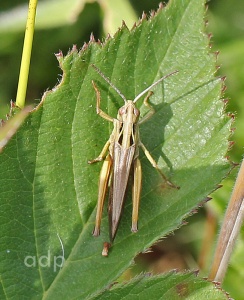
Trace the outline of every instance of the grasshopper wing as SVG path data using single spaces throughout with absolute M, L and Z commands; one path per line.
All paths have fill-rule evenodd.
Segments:
M 118 228 L 124 203 L 126 189 L 127 187 L 130 171 L 132 164 L 135 152 L 135 144 L 126 149 L 122 148 L 119 143 L 115 142 L 114 147 L 114 156 L 112 181 L 110 189 L 109 200 L 109 205 L 108 210 L 110 229 L 110 238 L 112 242 L 115 237 Z

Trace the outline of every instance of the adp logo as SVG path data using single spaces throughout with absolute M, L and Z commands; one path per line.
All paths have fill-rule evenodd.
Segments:
M 49 268 L 53 266 L 53 271 L 55 272 L 63 267 L 63 266 L 65 262 L 64 255 L 56 256 L 51 257 L 51 254 L 49 249 L 47 255 L 43 255 L 37 258 L 37 256 L 26 256 L 24 260 L 24 262 L 25 266 L 29 268 L 34 267 L 40 266 L 40 267 L 44 268 L 48 267 Z
M 53 271 L 55 272 L 63 267 L 64 263 L 65 263 L 64 252 L 64 247 L 61 239 L 58 233 L 57 232 L 57 236 L 61 245 L 62 253 L 62 255 L 56 256 L 54 255 L 52 258 L 51 253 L 49 249 L 47 255 L 43 255 L 37 258 L 37 256 L 30 256 L 30 255 L 25 257 L 24 262 L 25 266 L 29 268 L 34 267 L 40 266 L 40 267 L 44 268 L 48 267 L 49 268 L 53 266 Z

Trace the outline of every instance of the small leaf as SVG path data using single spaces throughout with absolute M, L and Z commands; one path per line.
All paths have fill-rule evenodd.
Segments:
M 101 45 L 92 40 L 78 52 L 75 47 L 65 58 L 60 52 L 58 59 L 64 74 L 59 85 L 45 94 L 40 104 L 13 138 L 0 157 L 1 170 L 0 177 L 1 216 L 0 261 L 1 280 L 6 298 L 19 297 L 54 299 L 91 298 L 115 281 L 138 253 L 145 250 L 156 241 L 181 226 L 182 222 L 216 187 L 231 167 L 223 156 L 227 153 L 230 122 L 224 113 L 224 104 L 221 99 L 222 80 L 214 77 L 215 69 L 214 56 L 209 54 L 207 37 L 203 33 L 204 1 L 187 0 L 182 2 L 173 0 L 165 9 L 160 9 L 154 17 L 144 19 L 131 31 L 124 25 L 116 34 Z M 180 190 L 168 188 L 141 152 L 143 184 L 139 216 L 139 230 L 137 234 L 131 233 L 131 198 L 129 194 L 116 238 L 108 258 L 101 257 L 102 243 L 108 239 L 107 213 L 105 208 L 100 237 L 96 238 L 91 235 L 94 225 L 97 195 L 97 184 L 101 165 L 88 165 L 87 161 L 97 156 L 111 133 L 113 125 L 96 115 L 96 100 L 91 81 L 95 81 L 101 93 L 101 107 L 110 115 L 116 117 L 118 108 L 124 103 L 91 66 L 93 62 L 128 99 L 132 99 L 159 78 L 178 69 L 178 74 L 170 77 L 154 88 L 151 102 L 157 113 L 140 128 L 141 139 L 161 168 L 174 183 L 180 186 Z M 137 101 L 143 115 L 147 112 L 141 101 Z
M 225 300 L 230 299 L 227 294 L 213 284 L 197 277 L 193 274 L 189 273 L 182 274 L 172 273 L 174 272 L 164 275 L 149 277 L 141 276 L 136 278 L 125 284 L 116 285 L 109 290 L 100 294 L 95 299 L 103 300 L 104 299 L 121 299 L 125 300 L 134 299 L 157 299 L 168 299 L 172 300 L 183 299 L 198 299 Z

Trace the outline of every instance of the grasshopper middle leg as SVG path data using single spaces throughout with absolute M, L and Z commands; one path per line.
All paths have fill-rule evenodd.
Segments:
M 165 174 L 161 171 L 156 162 L 153 158 L 150 153 L 146 148 L 142 142 L 139 143 L 141 144 L 139 144 L 144 152 L 147 158 L 151 164 L 159 173 L 163 178 L 166 183 L 170 186 L 174 188 L 179 189 L 179 187 L 177 186 L 168 179 Z

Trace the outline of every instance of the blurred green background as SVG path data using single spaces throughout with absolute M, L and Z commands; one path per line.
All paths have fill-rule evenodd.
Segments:
M 54 87 L 61 78 L 61 72 L 54 54 L 61 50 L 65 55 L 75 43 L 79 49 L 84 43 L 89 41 L 90 33 L 93 32 L 95 37 L 103 41 L 108 32 L 113 35 L 121 24 L 123 18 L 130 29 L 141 15 L 143 11 L 147 13 L 158 8 L 159 0 L 102 0 L 98 1 L 66 0 L 39 0 L 37 12 L 36 25 L 27 96 L 27 102 L 37 104 L 42 96 L 43 92 Z M 121 279 L 130 277 L 143 270 L 152 271 L 156 273 L 165 271 L 173 268 L 184 269 L 197 269 L 201 266 L 203 276 L 207 276 L 213 251 L 219 224 L 221 223 L 237 171 L 235 169 L 230 176 L 223 182 L 223 187 L 213 194 L 214 200 L 209 203 L 197 214 L 187 220 L 189 224 L 183 227 L 172 236 L 155 246 L 152 253 L 138 256 L 136 266 L 124 274 Z M 235 130 L 231 138 L 235 143 L 229 154 L 232 161 L 239 163 L 242 157 L 244 142 L 243 134 L 244 130 L 244 72 L 244 1 L 234 0 L 212 0 L 207 3 L 208 8 L 206 16 L 206 32 L 213 34 L 210 42 L 212 52 L 220 51 L 216 64 L 221 67 L 216 74 L 220 76 L 227 76 L 225 81 L 227 88 L 223 97 L 229 99 L 227 111 L 235 114 L 236 118 L 234 126 Z M 4 118 L 9 109 L 9 100 L 15 100 L 18 80 L 28 3 L 24 0 L 0 1 L 0 119 Z M 236 299 L 243 299 L 244 291 L 244 258 L 243 231 L 235 249 L 224 283 L 224 288 Z M 206 250 L 202 245 L 209 246 Z M 209 239 L 203 241 L 205 237 Z

